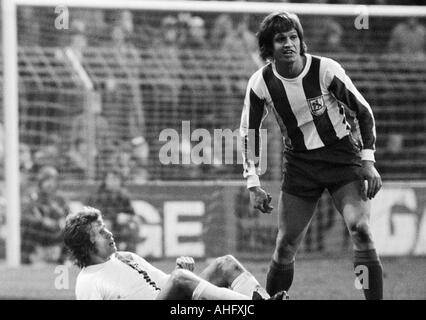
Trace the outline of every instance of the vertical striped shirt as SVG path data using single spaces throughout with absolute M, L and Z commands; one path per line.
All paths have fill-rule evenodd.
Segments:
M 290 79 L 282 77 L 277 71 L 274 63 L 270 63 L 261 68 L 252 75 L 248 83 L 241 120 L 240 133 L 243 140 L 244 177 L 248 179 L 248 187 L 260 185 L 258 175 L 260 171 L 260 130 L 262 122 L 270 112 L 274 114 L 280 127 L 283 136 L 286 149 L 295 152 L 311 150 L 331 145 L 350 134 L 352 128 L 346 119 L 344 110 L 345 106 L 354 112 L 358 121 L 362 142 L 361 159 L 374 161 L 374 155 L 376 134 L 374 117 L 370 106 L 353 84 L 351 80 L 340 65 L 332 59 L 306 54 L 306 64 L 299 76 Z

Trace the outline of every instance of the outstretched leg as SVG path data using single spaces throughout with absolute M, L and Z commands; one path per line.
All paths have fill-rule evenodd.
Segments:
M 169 279 L 157 297 L 156 300 L 191 300 L 189 299 L 198 300 L 248 300 L 251 298 L 226 288 L 220 288 L 199 277 L 190 271 L 182 269 L 178 269 L 173 271 Z
M 362 181 L 354 181 L 354 182 L 344 185 L 332 194 L 333 199 L 337 209 L 342 215 L 345 221 L 353 242 L 354 250 L 354 267 L 356 273 L 361 273 L 364 277 L 366 271 L 368 282 L 362 283 L 364 294 L 367 300 L 379 299 L 383 299 L 383 287 L 382 266 L 376 252 L 369 225 L 370 209 L 370 200 L 363 200 L 362 193 Z M 363 268 L 367 268 L 365 272 Z
M 255 277 L 234 257 L 231 255 L 227 255 L 215 259 L 211 264 L 204 269 L 200 275 L 200 277 L 220 287 L 226 287 L 231 289 L 248 297 L 252 297 L 253 292 L 257 292 L 262 298 L 267 299 L 269 296 L 263 287 L 259 283 Z

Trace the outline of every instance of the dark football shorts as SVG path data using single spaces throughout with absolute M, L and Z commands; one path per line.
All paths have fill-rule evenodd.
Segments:
M 331 194 L 344 185 L 354 181 L 361 180 L 361 176 L 360 172 L 361 166 L 361 159 L 360 148 L 353 142 L 351 137 L 345 136 L 335 144 L 317 149 L 300 152 L 288 151 L 284 151 L 285 161 L 283 175 L 282 190 L 290 194 L 302 197 L 319 198 L 326 188 Z

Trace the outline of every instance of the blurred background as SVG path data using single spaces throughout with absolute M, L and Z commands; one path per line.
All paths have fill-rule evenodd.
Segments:
M 158 157 L 166 142 L 159 139 L 162 129 L 175 129 L 177 140 L 172 141 L 182 159 L 189 156 L 197 144 L 182 129 L 182 121 L 190 121 L 190 130 L 203 129 L 213 135 L 215 129 L 238 130 L 247 81 L 251 74 L 265 63 L 259 58 L 255 33 L 265 14 L 195 11 L 66 8 L 58 7 L 19 6 L 17 11 L 19 84 L 19 150 L 21 223 L 21 267 L 17 269 L 6 266 L 6 201 L 4 195 L 4 160 L 8 138 L 4 131 L 4 109 L 8 107 L 0 94 L 0 271 L 0 298 L 73 298 L 72 286 L 59 294 L 54 286 L 55 266 L 69 263 L 60 238 L 65 216 L 86 204 L 101 209 L 122 250 L 128 250 L 157 261 L 171 270 L 175 256 L 190 255 L 201 261 L 231 252 L 238 258 L 250 261 L 259 279 L 264 279 L 276 236 L 276 209 L 271 217 L 261 215 L 250 207 L 235 140 L 219 140 L 203 146 L 202 156 L 213 161 L 209 164 L 164 164 Z M 373 109 L 377 125 L 376 165 L 384 181 L 384 188 L 373 202 L 373 235 L 380 253 L 388 264 L 390 283 L 385 298 L 426 298 L 426 133 L 426 16 L 368 16 L 357 28 L 356 15 L 318 15 L 313 11 L 299 16 L 304 29 L 309 54 L 328 56 L 339 61 Z M 324 280 L 331 264 L 342 270 L 350 268 L 351 245 L 348 232 L 326 192 L 318 204 L 317 211 L 299 255 L 302 265 L 296 298 L 362 298 L 351 283 L 350 272 L 342 272 L 342 279 L 332 284 Z M 267 170 L 261 182 L 272 195 L 276 208 L 282 168 L 282 138 L 273 116 L 269 116 L 263 126 L 267 131 Z M 422 1 L 374 0 L 366 1 L 287 1 L 290 3 L 383 5 L 424 5 Z M 220 145 L 223 151 L 218 159 L 214 149 Z M 353 120 L 353 134 L 357 134 L 357 123 Z M 348 282 L 353 291 L 343 291 Z M 401 271 L 409 263 L 410 273 Z M 324 288 L 328 288 L 329 296 L 323 296 Z M 348 109 L 347 118 L 355 120 Z M 323 268 L 317 275 L 311 271 Z

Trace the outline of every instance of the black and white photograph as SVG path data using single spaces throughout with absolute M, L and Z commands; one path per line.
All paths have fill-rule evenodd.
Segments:
M 153 304 L 165 318 L 176 319 L 259 319 L 272 305 L 280 309 L 299 300 L 426 300 L 426 2 L 417 0 L 282 0 L 261 1 L 157 0 L 1 0 L 0 127 L 0 300 L 168 300 L 167 304 Z

